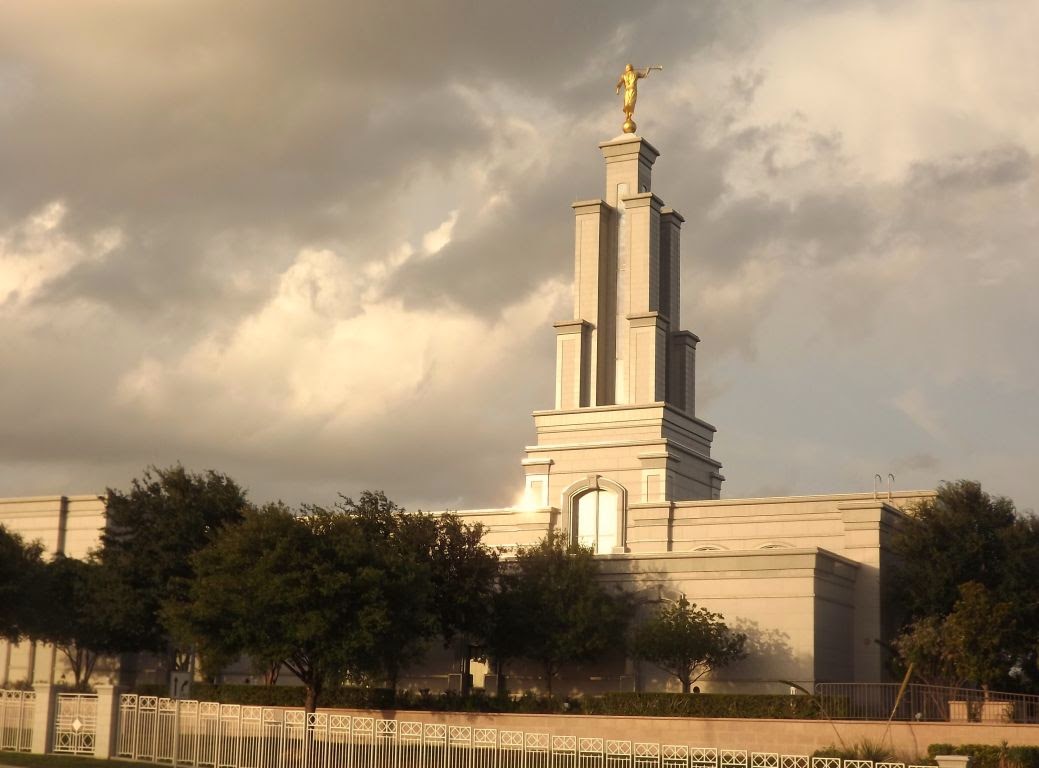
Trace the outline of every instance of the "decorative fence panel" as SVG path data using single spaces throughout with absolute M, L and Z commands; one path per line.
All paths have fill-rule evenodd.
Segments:
M 97 714 L 97 696 L 88 694 L 58 694 L 56 703 L 53 752 L 86 755 L 93 755 L 95 746 Z
M 1039 724 L 1039 696 L 973 689 L 910 684 L 903 691 L 899 683 L 818 683 L 815 687 L 816 699 L 828 717 L 835 719 L 895 720 L 902 721 L 934 721 Z
M 549 734 L 355 716 L 325 711 L 308 715 L 302 710 L 267 708 L 123 695 L 120 700 L 117 742 L 119 757 L 169 765 L 202 768 L 925 768 L 899 764 L 726 749 Z
M 33 718 L 35 706 L 35 693 L 31 691 L 1 690 L 0 695 L 0 749 L 10 751 L 30 751 L 33 732 Z

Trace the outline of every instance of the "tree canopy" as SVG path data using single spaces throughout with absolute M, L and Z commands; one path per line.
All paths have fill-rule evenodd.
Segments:
M 31 588 L 43 566 L 42 554 L 43 548 L 38 542 L 26 543 L 21 536 L 0 525 L 0 638 L 16 641 L 28 633 L 33 605 Z
M 31 635 L 34 639 L 52 643 L 65 656 L 73 676 L 73 684 L 76 689 L 86 689 L 99 657 L 116 651 L 118 634 L 113 632 L 106 620 L 105 606 L 111 598 L 103 580 L 103 568 L 96 558 L 81 560 L 58 555 L 38 570 L 38 576 L 31 589 L 34 606 L 31 616 Z
M 380 492 L 365 492 L 355 501 L 345 496 L 335 508 L 306 507 L 296 514 L 281 504 L 247 511 L 241 523 L 228 526 L 193 558 L 195 574 L 183 599 L 170 602 L 166 615 L 181 637 L 196 644 L 205 667 L 216 668 L 245 653 L 262 669 L 277 669 L 282 663 L 307 687 L 307 708 L 314 710 L 324 688 L 348 680 L 359 682 L 387 680 L 394 689 L 401 671 L 420 656 L 433 638 L 450 632 L 479 631 L 481 619 L 466 602 L 473 597 L 444 587 L 453 572 L 465 576 L 478 597 L 493 587 L 495 557 L 481 544 L 482 529 L 460 523 L 455 517 L 409 514 Z
M 495 600 L 495 624 L 489 641 L 490 649 L 499 659 L 524 658 L 539 663 L 544 671 L 548 693 L 552 693 L 552 682 L 563 664 L 593 660 L 622 645 L 624 633 L 632 611 L 631 601 L 621 593 L 608 590 L 601 582 L 598 562 L 590 549 L 570 544 L 564 535 L 551 533 L 534 546 L 519 549 L 513 562 L 504 564 L 500 582 L 500 591 Z
M 104 582 L 109 598 L 100 609 L 112 631 L 113 644 L 121 651 L 167 651 L 168 628 L 162 619 L 162 607 L 167 601 L 180 599 L 193 573 L 191 556 L 210 542 L 223 527 L 241 520 L 247 505 L 244 491 L 228 476 L 212 471 L 194 474 L 177 465 L 166 469 L 149 468 L 140 479 L 134 479 L 129 493 L 109 488 L 107 495 L 108 525 L 103 534 L 99 557 L 105 572 L 99 577 Z
M 710 671 L 721 668 L 746 656 L 744 649 L 746 636 L 729 630 L 721 614 L 713 613 L 688 601 L 684 594 L 676 601 L 663 602 L 649 618 L 637 626 L 632 636 L 632 651 L 635 656 L 655 664 L 680 681 L 683 693 L 689 693 L 691 685 Z
M 1036 564 L 1039 560 L 1039 524 L 1034 517 L 1020 514 L 1010 499 L 986 494 L 979 483 L 964 480 L 940 485 L 936 497 L 918 504 L 891 543 L 899 559 L 891 584 L 891 597 L 902 618 L 895 647 L 904 663 L 912 662 L 919 676 L 933 682 L 1007 687 L 1020 686 L 1035 688 L 1039 679 L 1036 658 L 1039 635 L 1039 582 L 1036 578 Z

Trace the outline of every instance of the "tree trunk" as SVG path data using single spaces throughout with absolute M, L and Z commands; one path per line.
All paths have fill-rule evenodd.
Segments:
M 272 686 L 277 683 L 278 678 L 282 662 L 279 659 L 279 661 L 271 663 L 265 666 L 263 671 L 264 679 L 264 684 L 267 686 Z
M 690 678 L 679 678 L 682 686 L 682 693 L 686 694 L 690 693 L 691 683 Z
M 307 713 L 313 713 L 316 711 L 316 707 L 321 690 L 320 684 L 316 682 L 311 682 L 306 684 L 306 688 L 305 709 Z
M 89 687 L 90 680 L 99 657 L 100 655 L 88 649 L 85 649 L 85 666 L 83 676 L 83 682 L 84 688 Z
M 545 663 L 544 668 L 546 683 L 546 690 L 549 697 L 553 697 L 553 690 L 552 683 L 554 675 L 554 671 L 553 666 L 549 663 Z

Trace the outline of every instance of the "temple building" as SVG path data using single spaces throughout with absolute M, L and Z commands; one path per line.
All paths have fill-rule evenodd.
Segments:
M 711 454 L 715 427 L 698 416 L 695 386 L 698 336 L 681 326 L 681 234 L 684 218 L 652 190 L 652 171 L 660 152 L 646 139 L 630 132 L 599 144 L 605 166 L 601 197 L 574 203 L 573 315 L 555 323 L 555 405 L 533 413 L 536 441 L 525 449 L 523 503 L 517 507 L 462 511 L 461 518 L 487 526 L 486 544 L 508 549 L 533 544 L 554 529 L 591 548 L 600 559 L 605 579 L 637 594 L 643 606 L 685 594 L 690 601 L 723 615 L 730 627 L 748 635 L 748 657 L 699 684 L 705 691 L 788 692 L 790 681 L 808 688 L 818 681 L 876 682 L 885 678 L 885 651 L 880 642 L 894 629 L 882 598 L 891 553 L 887 544 L 909 506 L 934 492 L 865 493 L 744 499 L 722 499 L 722 464 Z M 42 539 L 50 552 L 81 556 L 96 543 L 104 521 L 103 499 L 96 496 L 0 500 L 0 522 L 29 539 Z M 619 656 L 596 666 L 565 669 L 554 691 L 660 690 L 677 685 L 657 669 Z M 60 677 L 60 662 L 49 649 L 44 663 L 38 648 L 0 643 L 0 685 Z M 458 682 L 459 669 L 469 669 L 469 650 L 434 651 L 404 682 L 418 688 L 445 688 Z M 545 689 L 536 668 L 509 664 L 509 690 Z M 476 685 L 493 686 L 484 669 L 472 665 Z
M 630 133 L 599 144 L 605 164 L 603 198 L 574 202 L 575 225 L 573 315 L 556 323 L 555 408 L 533 413 L 537 443 L 526 448 L 524 505 L 514 508 L 460 512 L 462 518 L 488 526 L 488 544 L 511 547 L 533 544 L 552 530 L 559 530 L 599 554 L 608 579 L 638 593 L 642 603 L 686 595 L 690 601 L 723 615 L 730 626 L 748 635 L 748 657 L 700 684 L 704 690 L 787 692 L 787 680 L 808 687 L 820 681 L 879 681 L 885 678 L 885 651 L 879 641 L 893 630 L 882 600 L 890 536 L 911 504 L 933 495 L 932 491 L 722 500 L 722 464 L 710 454 L 715 428 L 696 414 L 695 379 L 697 336 L 681 326 L 681 216 L 652 190 L 652 169 L 660 154 L 648 140 Z M 565 671 L 560 690 L 657 689 L 677 685 L 651 666 L 620 659 L 614 667 Z M 535 669 L 522 669 L 510 678 L 509 689 L 544 686 Z

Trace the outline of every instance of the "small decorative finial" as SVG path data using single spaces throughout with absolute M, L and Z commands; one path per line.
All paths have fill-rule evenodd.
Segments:
M 627 64 L 616 85 L 616 93 L 620 94 L 622 86 L 624 90 L 623 109 L 626 119 L 622 126 L 624 133 L 634 134 L 636 125 L 632 118 L 637 98 L 637 80 L 648 77 L 652 70 L 663 70 L 663 66 L 651 66 L 641 70 L 633 67 L 631 63 Z

